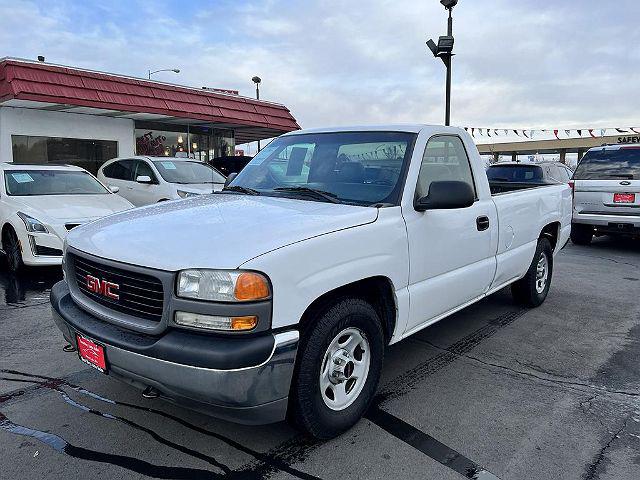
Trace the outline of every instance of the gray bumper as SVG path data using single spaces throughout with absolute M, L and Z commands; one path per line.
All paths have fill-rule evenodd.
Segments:
M 222 418 L 244 424 L 263 424 L 285 420 L 290 385 L 297 351 L 299 334 L 296 330 L 273 334 L 273 348 L 263 361 L 255 365 L 228 369 L 208 368 L 179 363 L 138 353 L 114 344 L 96 326 L 112 329 L 116 327 L 105 324 L 76 306 L 71 299 L 66 285 L 57 284 L 52 291 L 51 297 L 53 318 L 67 340 L 76 347 L 76 333 L 81 333 L 105 346 L 109 375 L 142 389 L 151 386 L 159 392 L 161 397 L 180 405 Z M 230 342 L 225 338 L 211 337 L 211 349 L 217 348 L 214 342 Z

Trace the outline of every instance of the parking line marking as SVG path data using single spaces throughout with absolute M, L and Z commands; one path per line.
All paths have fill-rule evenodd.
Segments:
M 374 405 L 364 417 L 395 437 L 411 446 L 434 460 L 469 479 L 478 480 L 501 480 L 497 476 L 463 455 L 434 438 L 395 416 Z

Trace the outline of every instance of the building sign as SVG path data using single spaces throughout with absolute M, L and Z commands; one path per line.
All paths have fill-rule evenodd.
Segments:
M 640 143 L 640 134 L 636 136 L 635 136 L 618 137 L 617 142 L 620 144 L 626 144 L 631 143 L 635 144 Z

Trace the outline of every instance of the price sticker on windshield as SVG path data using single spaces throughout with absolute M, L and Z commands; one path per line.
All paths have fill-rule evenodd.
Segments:
M 23 183 L 34 182 L 34 179 L 27 173 L 13 173 L 11 174 L 15 181 L 19 183 Z
M 167 161 L 164 161 L 160 162 L 163 167 L 164 168 L 168 170 L 175 170 L 176 168 L 175 164 L 173 162 Z

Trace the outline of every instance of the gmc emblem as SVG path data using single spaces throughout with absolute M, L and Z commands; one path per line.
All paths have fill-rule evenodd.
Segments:
M 96 277 L 87 274 L 86 279 L 86 286 L 90 291 L 114 300 L 119 300 L 119 294 L 115 292 L 117 292 L 119 288 L 118 284 L 104 280 L 101 280 Z

